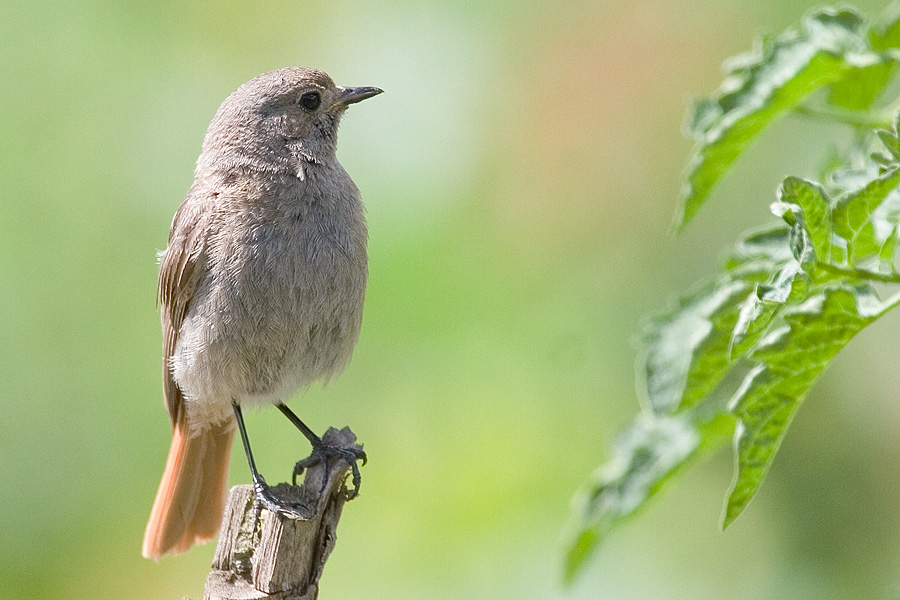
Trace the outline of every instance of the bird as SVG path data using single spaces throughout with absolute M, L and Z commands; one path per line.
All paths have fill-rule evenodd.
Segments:
M 163 337 L 162 376 L 165 402 L 173 439 L 143 540 L 142 555 L 157 560 L 164 555 L 181 553 L 216 536 L 224 509 L 230 452 L 236 428 L 240 435 L 251 473 L 256 505 L 291 514 L 292 507 L 275 496 L 255 465 L 244 422 L 243 407 L 274 405 L 309 439 L 314 452 L 298 464 L 294 474 L 324 457 L 337 456 L 351 464 L 356 493 L 360 487 L 357 460 L 365 461 L 365 453 L 327 446 L 284 402 L 316 381 L 326 381 L 344 371 L 359 337 L 368 275 L 366 222 L 360 192 L 336 157 L 337 128 L 348 106 L 382 93 L 379 87 L 338 87 L 326 72 L 303 67 L 289 67 L 263 73 L 238 87 L 219 107 L 208 128 L 190 187 L 172 222 L 167 245 L 159 254 L 160 266 L 157 291 Z

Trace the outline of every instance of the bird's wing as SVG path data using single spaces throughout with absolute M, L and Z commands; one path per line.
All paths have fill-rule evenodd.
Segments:
M 166 407 L 172 425 L 184 418 L 184 396 L 172 376 L 171 359 L 175 351 L 182 324 L 193 298 L 206 270 L 206 239 L 208 231 L 209 212 L 203 209 L 203 202 L 195 202 L 190 193 L 176 213 L 172 223 L 168 245 L 161 257 L 158 285 L 158 302 L 160 307 L 163 338 L 163 385 Z

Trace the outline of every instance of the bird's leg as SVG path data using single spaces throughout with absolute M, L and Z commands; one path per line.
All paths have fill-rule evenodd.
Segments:
M 270 487 L 257 469 L 251 450 L 241 409 L 237 403 L 233 402 L 232 404 L 241 438 L 253 481 L 253 486 L 255 498 L 255 513 L 254 528 L 261 508 L 295 517 L 302 517 L 303 515 L 294 504 L 278 498 L 273 494 Z
M 278 403 L 277 407 L 303 434 L 309 441 L 312 447 L 312 453 L 308 457 L 297 462 L 294 468 L 292 482 L 296 486 L 297 477 L 302 474 L 305 469 L 331 457 L 339 458 L 348 464 L 351 469 L 354 488 L 350 494 L 351 498 L 358 495 L 361 479 L 357 461 L 361 459 L 364 466 L 368 458 L 362 449 L 352 449 L 332 446 L 326 443 L 318 436 L 294 413 L 284 403 Z

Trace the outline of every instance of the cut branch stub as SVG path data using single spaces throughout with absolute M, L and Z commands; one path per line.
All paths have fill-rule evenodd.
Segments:
M 266 599 L 289 600 L 313 600 L 317 597 L 319 580 L 327 560 L 336 543 L 336 530 L 343 506 L 350 494 L 344 483 L 350 466 L 339 458 L 330 458 L 308 468 L 302 485 L 294 486 L 284 483 L 272 488 L 273 494 L 299 507 L 303 516 L 298 518 L 262 509 L 257 519 L 252 485 L 239 485 L 231 489 L 225 511 L 211 571 L 206 582 L 204 599 L 209 600 L 247 600 Z M 322 438 L 327 445 L 349 449 L 361 449 L 356 443 L 356 438 L 349 428 L 338 430 L 330 428 Z

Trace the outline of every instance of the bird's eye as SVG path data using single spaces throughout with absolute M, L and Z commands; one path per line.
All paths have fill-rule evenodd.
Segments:
M 299 104 L 304 108 L 310 111 L 314 111 L 321 105 L 321 97 L 318 91 L 310 91 L 302 94 L 299 99 Z

